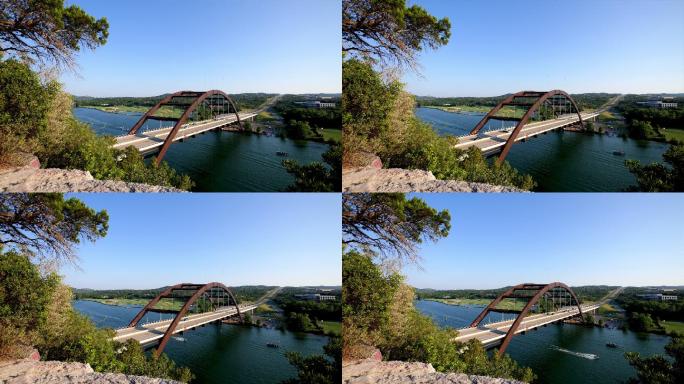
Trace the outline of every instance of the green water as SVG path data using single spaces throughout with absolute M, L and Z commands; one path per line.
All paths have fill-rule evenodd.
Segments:
M 205 133 L 171 145 L 164 159 L 173 168 L 182 173 L 189 175 L 195 183 L 194 191 L 211 192 L 232 192 L 277 191 L 285 190 L 294 180 L 292 176 L 286 172 L 282 164 L 283 158 L 276 155 L 277 152 L 288 152 L 288 158 L 303 164 L 322 160 L 321 156 L 328 148 L 328 144 L 269 136 L 217 131 Z M 89 124 L 97 134 L 117 136 L 125 134 L 139 119 L 140 114 L 109 113 L 89 108 L 74 108 L 74 116 L 81 121 Z M 142 129 L 168 126 L 171 122 L 148 122 Z
M 196 376 L 194 383 L 219 384 L 267 384 L 278 383 L 289 378 L 296 377 L 296 371 L 285 358 L 284 353 L 288 351 L 296 351 L 305 355 L 322 354 L 324 345 L 328 343 L 328 338 L 324 336 L 262 328 L 225 325 L 208 325 L 173 337 L 167 345 L 164 351 L 173 361 L 180 365 L 189 367 Z M 136 306 L 112 306 L 90 301 L 78 300 L 73 302 L 73 307 L 87 316 L 100 327 L 116 328 L 126 326 L 142 307 Z M 154 314 L 144 318 L 143 322 L 160 320 L 171 315 Z M 268 348 L 267 343 L 277 343 L 281 348 Z
M 666 336 L 611 329 L 563 324 L 544 327 L 514 337 L 506 351 L 509 355 L 521 365 L 531 367 L 538 376 L 537 383 L 556 384 L 592 383 L 596 384 L 623 383 L 629 378 L 635 376 L 635 371 L 629 365 L 623 356 L 626 351 L 635 351 L 643 355 L 664 354 L 664 347 L 670 339 Z M 422 300 L 415 303 L 418 310 L 430 317 L 441 327 L 465 328 L 481 311 L 484 307 L 472 306 L 456 306 Z M 485 322 L 503 320 L 515 315 L 507 314 L 492 314 Z M 609 348 L 605 345 L 610 342 L 615 343 L 619 348 Z
M 643 163 L 662 162 L 662 155 L 669 145 L 663 143 L 604 135 L 593 135 L 571 132 L 553 131 L 514 145 L 505 160 L 522 173 L 531 175 L 537 183 L 539 191 L 561 192 L 608 191 L 619 192 L 636 183 L 634 176 L 629 172 L 624 164 L 625 159 L 638 160 Z M 481 119 L 484 114 L 466 114 L 452 113 L 430 108 L 416 108 L 416 115 L 422 120 L 431 124 L 440 135 L 448 135 L 461 136 L 467 134 Z M 514 122 L 490 122 L 493 128 L 510 127 Z M 614 155 L 613 151 L 623 151 L 625 156 Z

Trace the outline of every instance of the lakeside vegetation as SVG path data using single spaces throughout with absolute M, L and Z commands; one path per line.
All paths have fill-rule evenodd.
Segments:
M 342 317 L 340 297 L 341 292 L 338 288 L 328 292 L 318 291 L 322 294 L 336 296 L 336 300 L 326 301 L 305 300 L 295 295 L 308 294 L 317 292 L 316 290 L 296 288 L 289 287 L 284 289 L 274 298 L 274 302 L 283 312 L 283 324 L 285 328 L 291 331 L 304 332 L 335 335 L 339 335 L 341 325 Z
M 326 96 L 325 102 L 334 103 L 336 107 L 328 108 L 322 108 L 304 107 L 301 103 L 320 99 L 313 95 L 284 95 L 273 107 L 274 111 L 282 117 L 284 124 L 283 131 L 285 136 L 292 139 L 299 139 L 325 142 L 331 144 L 336 144 L 340 142 L 342 126 L 341 125 L 341 116 L 340 99 L 339 95 L 331 96 Z
M 511 94 L 491 97 L 442 97 L 416 96 L 416 107 L 435 107 L 450 112 L 463 112 L 486 113 Z M 572 94 L 570 95 L 577 104 L 580 111 L 587 111 L 597 109 L 605 104 L 612 98 L 618 96 L 618 94 L 606 93 L 587 93 L 583 94 Z
M 625 118 L 629 136 L 636 139 L 641 139 L 666 142 L 673 144 L 684 144 L 682 138 L 684 135 L 684 106 L 682 103 L 684 99 L 678 98 L 672 101 L 678 103 L 678 108 L 655 108 L 638 104 L 638 102 L 643 102 L 649 100 L 650 96 L 640 95 L 627 95 L 617 104 L 616 108 Z
M 143 113 L 170 94 L 163 94 L 163 95 L 144 97 L 99 97 L 73 96 L 75 107 L 83 107 L 100 109 L 106 112 L 135 112 Z M 262 93 L 244 93 L 240 94 L 231 94 L 229 95 L 236 105 L 238 111 L 254 110 L 260 107 L 264 104 L 271 98 L 277 96 L 276 94 Z
M 72 288 L 75 300 L 87 300 L 96 301 L 110 305 L 144 305 L 168 287 L 159 287 L 161 288 L 137 290 L 133 289 L 97 290 Z M 235 296 L 239 303 L 247 303 L 256 301 L 277 287 L 260 285 L 256 286 L 246 286 L 228 287 Z
M 42 360 L 55 360 L 88 363 L 96 372 L 113 372 L 156 377 L 187 382 L 193 378 L 188 368 L 180 368 L 164 354 L 159 357 L 148 356 L 139 344 L 132 340 L 122 344 L 113 340 L 114 332 L 110 329 L 98 329 L 90 319 L 72 309 L 72 290 L 62 282 L 62 278 L 56 273 L 55 266 L 65 263 L 76 265 L 75 247 L 82 242 L 93 242 L 107 235 L 109 219 L 107 212 L 94 210 L 76 198 L 65 199 L 62 194 L 0 194 L 0 290 L 0 361 L 26 358 L 34 349 L 38 351 Z
M 417 55 L 425 48 L 436 49 L 447 44 L 451 36 L 449 19 L 437 19 L 420 6 L 414 5 L 407 7 L 404 0 L 390 4 L 371 2 L 367 0 L 345 0 L 343 31 L 343 72 L 342 119 L 344 138 L 343 165 L 349 167 L 366 166 L 370 154 L 379 156 L 384 168 L 421 169 L 431 171 L 436 178 L 444 180 L 460 180 L 531 189 L 536 185 L 530 176 L 520 174 L 506 162 L 490 164 L 478 149 L 473 147 L 466 151 L 453 148 L 459 139 L 452 137 L 441 137 L 427 124 L 419 120 L 414 113 L 416 99 L 405 90 L 405 85 L 397 79 L 397 67 L 414 69 L 418 66 Z M 382 21 L 371 23 L 363 17 L 373 13 L 372 19 Z
M 448 290 L 422 289 L 415 289 L 417 299 L 438 301 L 453 305 L 459 305 L 458 302 L 463 302 L 463 305 L 487 305 L 498 296 L 511 287 L 501 287 L 503 288 L 478 290 L 474 289 Z M 618 288 L 617 286 L 586 286 L 570 287 L 582 303 L 596 302 L 602 299 L 612 291 Z
M 624 290 L 615 300 L 626 312 L 627 316 L 627 324 L 630 329 L 640 332 L 647 332 L 667 334 L 673 332 L 684 337 L 684 333 L 679 333 L 682 329 L 681 325 L 684 320 L 684 301 L 680 300 L 668 301 L 647 300 L 637 295 L 645 293 L 653 293 L 640 288 L 631 287 Z M 663 321 L 670 321 L 667 327 L 663 324 Z
M 54 78 L 53 68 L 63 65 L 73 69 L 75 53 L 82 47 L 93 49 L 105 44 L 108 36 L 108 24 L 105 18 L 95 19 L 77 6 L 64 6 L 63 1 L 41 1 L 37 3 L 13 2 L 5 9 L 7 16 L 12 15 L 17 18 L 2 29 L 0 40 L 0 167 L 24 166 L 28 155 L 35 155 L 44 168 L 78 169 L 88 171 L 97 179 L 119 180 L 188 189 L 193 186 L 189 177 L 179 174 L 165 163 L 159 165 L 146 163 L 137 150 L 130 148 L 119 150 L 112 148 L 114 138 L 97 136 L 87 125 L 79 122 L 72 115 L 73 100 Z M 32 12 L 40 2 L 40 12 Z M 17 33 L 27 39 L 12 38 Z M 40 72 L 33 71 L 32 66 L 42 68 Z M 32 17 L 23 17 L 30 13 Z
M 403 265 L 418 263 L 417 246 L 424 241 L 437 241 L 448 236 L 451 229 L 451 217 L 448 211 L 437 211 L 418 198 L 408 198 L 403 194 L 343 194 L 343 306 L 343 358 L 348 359 L 366 359 L 376 348 L 381 351 L 384 360 L 420 361 L 431 364 L 439 372 L 456 372 L 531 381 L 535 378 L 531 369 L 521 367 L 507 355 L 489 355 L 476 339 L 465 344 L 452 341 L 458 331 L 438 327 L 430 318 L 420 313 L 413 305 L 417 292 L 405 283 L 405 277 L 398 272 Z

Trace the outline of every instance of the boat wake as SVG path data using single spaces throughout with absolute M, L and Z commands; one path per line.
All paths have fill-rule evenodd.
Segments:
M 584 353 L 572 351 L 553 345 L 552 344 L 551 348 L 557 351 L 565 353 L 579 357 L 586 359 L 593 360 L 597 359 L 600 357 L 598 355 L 589 353 Z

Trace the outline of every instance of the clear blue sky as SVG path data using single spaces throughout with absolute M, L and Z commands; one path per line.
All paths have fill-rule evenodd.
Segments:
M 183 89 L 202 90 L 219 88 L 229 93 L 258 92 L 281 93 L 341 93 L 341 0 L 192 0 L 121 0 L 111 1 L 89 0 L 67 0 L 66 3 L 79 5 L 95 17 L 107 17 L 110 24 L 110 35 L 107 44 L 93 51 L 85 50 L 78 56 L 79 76 L 68 74 L 61 76 L 68 91 L 76 95 L 103 96 L 151 96 Z
M 574 286 L 599 284 L 616 285 L 684 285 L 684 233 L 682 229 L 682 213 L 684 209 L 684 196 L 676 194 L 457 194 L 416 194 L 437 209 L 449 209 L 452 217 L 452 229 L 448 238 L 422 246 L 423 270 L 412 267 L 405 267 L 409 283 L 420 288 L 454 289 L 469 288 L 494 288 L 527 282 L 538 283 L 561 281 Z
M 231 286 L 264 284 L 285 286 L 322 285 L 341 285 L 341 198 L 339 194 L 269 194 L 263 193 L 241 194 L 168 194 L 151 194 L 104 194 L 73 194 L 95 209 L 106 209 L 110 216 L 110 227 L 108 235 L 94 243 L 85 243 L 79 247 L 80 271 L 67 265 L 60 268 L 67 284 L 79 288 L 111 289 L 116 288 L 153 288 L 184 282 L 197 283 L 219 281 Z
M 405 74 L 408 90 L 418 95 L 449 96 L 490 96 L 530 89 L 537 90 L 563 89 L 573 93 L 596 92 L 642 93 L 661 92 L 684 92 L 684 0 L 589 0 L 555 1 L 541 0 L 515 1 L 503 0 L 469 1 L 418 0 L 410 3 L 423 6 L 436 17 L 449 17 L 452 24 L 452 36 L 449 44 L 435 51 L 427 51 L 420 56 L 422 78 L 413 74 Z

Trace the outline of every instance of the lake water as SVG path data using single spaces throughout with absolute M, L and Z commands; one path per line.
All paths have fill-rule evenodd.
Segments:
M 635 375 L 635 371 L 629 365 L 623 356 L 626 351 L 635 351 L 647 356 L 659 353 L 664 355 L 664 347 L 670 339 L 666 336 L 611 329 L 563 324 L 544 327 L 513 338 L 506 351 L 515 360 L 522 365 L 531 367 L 538 376 L 537 383 L 556 384 L 591 383 L 595 384 L 622 383 Z M 458 328 L 469 326 L 470 322 L 479 314 L 484 307 L 472 306 L 453 306 L 432 301 L 420 300 L 415 303 L 417 309 L 434 320 L 439 326 Z M 515 316 L 510 314 L 493 314 L 485 321 L 497 321 Z M 605 346 L 609 342 L 617 344 L 620 348 L 609 348 Z M 595 359 L 587 358 L 580 354 L 593 354 L 599 357 Z
M 267 384 L 278 383 L 286 379 L 296 377 L 296 371 L 285 358 L 284 353 L 288 351 L 295 351 L 305 355 L 322 354 L 324 345 L 328 343 L 328 338 L 324 336 L 271 329 L 222 324 L 221 326 L 209 325 L 186 332 L 179 338 L 172 338 L 163 351 L 176 363 L 190 368 L 196 377 L 193 383 L 212 384 Z M 88 317 L 99 327 L 117 328 L 126 326 L 142 307 L 136 306 L 112 306 L 84 300 L 77 300 L 72 303 L 74 308 Z M 142 321 L 154 321 L 172 316 L 168 314 L 148 314 Z M 277 343 L 281 348 L 268 348 L 266 343 Z
M 581 133 L 554 131 L 514 145 L 506 158 L 511 165 L 522 173 L 531 175 L 538 184 L 538 190 L 556 192 L 609 191 L 621 191 L 630 186 L 636 184 L 636 180 L 624 165 L 625 159 L 634 159 L 643 163 L 662 162 L 662 155 L 669 145 L 663 143 L 604 135 L 590 135 Z M 416 108 L 416 116 L 428 123 L 441 135 L 461 136 L 467 134 L 482 118 L 485 114 L 463 114 L 447 112 L 431 108 Z M 515 122 L 494 121 L 489 123 L 494 128 L 514 126 Z M 625 152 L 625 156 L 617 156 L 612 153 L 617 150 Z
M 278 151 L 289 153 L 288 158 L 303 164 L 322 160 L 321 156 L 328 148 L 327 144 L 309 141 L 292 140 L 278 137 L 218 131 L 206 133 L 171 145 L 163 160 L 179 172 L 189 175 L 196 184 L 194 190 L 208 192 L 282 191 L 294 181 L 293 177 L 286 172 L 282 165 L 283 158 L 276 155 Z M 141 115 L 137 113 L 110 113 L 88 108 L 74 108 L 74 116 L 79 120 L 89 124 L 97 134 L 117 136 L 125 134 L 137 121 Z M 172 122 L 148 122 L 142 129 L 170 126 Z

